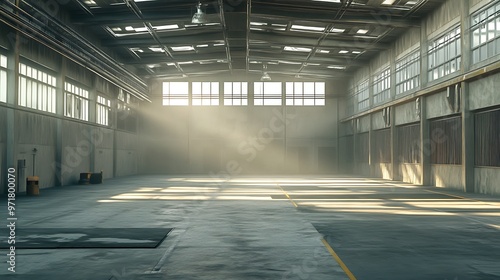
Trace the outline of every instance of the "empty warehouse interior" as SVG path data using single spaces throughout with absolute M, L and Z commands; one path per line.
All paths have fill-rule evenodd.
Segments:
M 0 7 L 0 213 L 6 226 L 0 227 L 1 279 L 94 279 L 98 280 L 153 279 L 406 279 L 459 280 L 500 279 L 500 29 L 500 0 L 151 0 L 1 0 Z

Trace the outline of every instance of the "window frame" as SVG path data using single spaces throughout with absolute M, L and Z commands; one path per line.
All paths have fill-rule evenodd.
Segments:
M 373 104 L 379 104 L 384 102 L 390 100 L 391 96 L 390 94 L 391 86 L 391 70 L 389 65 L 376 73 L 373 78 Z
M 223 106 L 248 106 L 248 82 L 224 82 L 223 87 Z M 230 94 L 227 89 L 230 85 L 231 90 Z M 235 89 L 239 89 L 238 91 L 235 93 Z
M 220 87 L 219 82 L 191 82 L 191 102 L 192 106 L 219 106 L 220 100 L 219 102 L 220 94 Z
M 190 106 L 190 86 L 189 82 L 162 82 L 162 106 Z M 177 91 L 183 90 L 179 93 L 171 93 L 172 90 L 179 90 Z M 175 85 L 182 86 L 182 88 L 174 88 Z M 168 85 L 168 90 L 166 93 L 166 85 Z
M 326 106 L 326 86 L 325 82 L 285 82 L 285 106 Z M 312 93 L 306 90 L 308 89 L 311 90 L 312 85 Z
M 84 121 L 89 121 L 90 109 L 89 111 L 90 101 L 90 91 L 79 83 L 73 81 L 66 78 L 63 89 L 64 95 L 64 116 Z M 71 107 L 69 108 L 68 97 L 71 97 Z M 68 113 L 68 107 L 70 110 Z
M 7 56 L 0 53 L 0 102 L 3 103 L 7 103 L 8 80 L 8 58 Z
M 49 113 L 55 114 L 57 110 L 57 78 L 54 72 L 39 65 L 22 61 L 19 62 L 18 77 L 18 90 L 17 94 L 18 96 L 17 105 L 28 108 Z
M 410 92 L 420 87 L 421 60 L 420 49 L 414 51 L 397 60 L 395 66 L 395 91 L 396 95 L 399 95 Z
M 435 81 L 460 71 L 462 67 L 461 30 L 461 25 L 456 25 L 434 39 L 429 41 L 428 52 L 428 78 L 429 82 Z M 454 53 L 449 51 L 454 50 Z M 453 64 L 455 68 L 453 71 Z
M 112 104 L 111 99 L 106 96 L 102 94 L 97 94 L 96 103 L 96 123 L 102 125 L 107 126 L 111 126 L 110 119 L 112 108 Z
M 283 82 L 254 82 L 254 106 L 283 106 Z M 279 93 L 272 93 L 266 92 L 266 89 L 273 90 L 270 86 L 277 86 L 279 83 Z
M 470 43 L 472 64 L 476 64 L 489 59 L 500 54 L 500 1 L 495 1 L 495 2 L 473 13 L 470 17 L 470 25 L 471 23 L 470 32 Z

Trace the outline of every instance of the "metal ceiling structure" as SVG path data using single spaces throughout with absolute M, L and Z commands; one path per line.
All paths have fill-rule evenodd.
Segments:
M 328 79 L 343 78 L 365 64 L 379 52 L 386 49 L 403 32 L 409 28 L 418 27 L 422 18 L 441 4 L 439 0 L 244 0 L 201 0 L 202 10 L 207 14 L 208 22 L 204 24 L 194 24 L 190 21 L 196 12 L 197 0 L 74 0 L 66 5 L 70 14 L 72 23 L 82 25 L 98 37 L 103 47 L 113 50 L 118 56 L 119 62 L 136 67 L 139 75 L 145 78 L 170 78 L 227 75 L 237 71 L 260 75 L 265 65 L 268 73 L 296 77 Z

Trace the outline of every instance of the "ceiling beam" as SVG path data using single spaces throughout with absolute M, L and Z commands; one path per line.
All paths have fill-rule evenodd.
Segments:
M 223 41 L 224 39 L 220 31 L 218 32 L 213 32 L 200 34 L 196 35 L 170 36 L 158 36 L 162 43 L 170 45 L 185 45 L 196 44 L 213 43 Z M 125 37 L 103 40 L 102 41 L 102 45 L 106 47 L 146 47 L 158 44 L 154 39 L 149 36 L 145 38 L 144 37 L 138 38 L 132 36 L 130 37 Z
M 252 44 L 260 41 L 263 42 L 269 42 L 269 44 L 283 46 L 287 45 L 292 46 L 313 46 L 317 44 L 318 38 L 310 38 L 286 35 L 275 33 L 252 31 L 250 34 L 250 44 Z M 389 48 L 391 46 L 389 44 L 381 43 L 374 44 L 369 42 L 364 41 L 360 38 L 358 42 L 352 42 L 357 39 L 353 37 L 349 40 L 345 38 L 332 39 L 335 38 L 331 36 L 321 42 L 321 47 L 332 48 L 351 48 L 377 50 L 384 50 Z
M 294 12 L 281 10 L 275 11 L 263 10 L 252 11 L 252 17 L 257 21 L 259 19 L 274 20 L 296 21 L 325 24 L 334 23 L 344 25 L 357 25 L 361 24 L 382 26 L 398 28 L 420 27 L 420 21 L 405 19 L 392 18 L 389 20 L 381 20 L 377 13 L 366 15 L 361 14 L 355 15 L 344 15 L 341 20 L 335 20 L 331 14 L 323 14 L 321 13 L 312 15 L 298 11 Z

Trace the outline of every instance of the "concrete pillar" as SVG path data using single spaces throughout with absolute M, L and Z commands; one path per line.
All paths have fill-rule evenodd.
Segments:
M 462 180 L 464 187 L 464 191 L 467 192 L 473 193 L 475 189 L 475 177 L 474 179 L 475 171 L 475 136 L 475 130 L 474 115 L 469 109 L 469 84 L 465 82 L 461 83 L 462 116 L 462 176 Z
M 56 176 L 56 186 L 64 186 L 64 173 L 65 169 L 64 164 L 64 152 L 63 129 L 63 122 L 62 118 L 64 115 L 65 108 L 64 107 L 64 86 L 67 66 L 67 62 L 66 58 L 62 57 L 61 61 L 60 70 L 57 77 L 57 81 L 56 96 L 58 97 L 56 100 L 56 114 L 58 117 L 56 120 L 56 158 L 55 168 Z
M 469 84 L 466 82 L 462 82 L 460 95 L 461 97 L 462 136 L 462 184 L 463 182 L 465 192 L 474 192 L 474 187 L 475 181 L 474 177 L 475 157 L 474 138 L 475 130 L 474 115 L 469 108 Z M 462 68 L 462 73 L 466 73 L 470 70 L 472 62 L 470 27 L 471 24 L 469 14 L 470 4 L 470 0 L 459 1 L 459 5 L 461 12 L 461 30 Z
M 420 32 L 421 30 L 420 47 L 420 58 L 421 56 L 420 63 L 421 67 L 420 76 L 420 88 L 423 89 L 427 87 L 428 81 L 429 72 L 428 69 L 429 69 L 428 64 L 428 46 L 427 25 L 424 19 L 421 21 L 421 25 Z
M 115 177 L 117 176 L 117 126 L 118 114 L 117 116 L 118 108 L 118 102 L 121 102 L 116 98 L 115 98 L 111 100 L 112 109 L 110 113 L 112 116 L 110 126 L 112 128 L 113 134 L 113 148 L 112 146 L 113 154 L 113 172 L 112 176 Z M 118 95 L 121 93 L 122 89 L 119 88 L 117 93 Z
M 369 117 L 369 142 L 369 157 L 368 162 L 369 164 L 370 176 L 374 176 L 375 172 L 375 168 L 373 160 L 374 160 L 374 153 L 373 144 L 374 140 L 373 125 L 373 114 L 370 114 Z M 372 94 L 369 95 L 372 96 Z
M 391 48 L 390 52 L 390 59 L 389 57 L 390 63 L 390 100 L 395 100 L 396 98 L 396 58 L 397 54 L 395 50 L 395 48 Z
M 358 154 L 357 150 L 358 134 L 359 129 L 358 124 L 358 120 L 360 119 L 354 119 L 352 124 L 353 130 L 353 151 L 352 157 L 353 155 L 353 163 L 351 167 L 351 174 L 356 174 L 354 166 L 355 167 L 357 163 Z
M 471 42 L 470 28 L 471 24 L 469 14 L 470 5 L 469 0 L 463 0 L 456 3 L 459 5 L 461 12 L 461 46 L 462 54 L 461 52 L 462 60 L 461 58 L 462 65 L 461 69 L 463 74 L 470 70 L 472 61 Z
M 7 104 L 12 105 L 12 107 L 6 108 L 6 116 L 4 126 L 6 128 L 5 133 L 5 143 L 4 160 L 3 165 L 5 170 L 0 171 L 2 175 L 2 188 L 0 189 L 0 193 L 7 193 L 8 185 L 6 172 L 8 168 L 17 168 L 16 159 L 17 161 L 17 148 L 15 136 L 15 109 L 18 103 L 17 98 L 18 94 L 19 53 L 19 44 L 20 36 L 17 31 L 15 37 L 16 38 L 13 50 L 7 54 L 7 59 L 8 63 L 7 66 L 8 70 L 7 77 Z
M 97 119 L 97 99 L 98 95 L 97 88 L 97 82 L 98 76 L 94 75 L 92 82 L 92 86 L 89 92 L 89 123 L 96 123 Z M 90 152 L 89 156 L 90 166 L 90 172 L 99 172 L 95 168 L 95 142 L 92 140 L 90 140 L 90 146 L 89 144 Z M 100 128 L 89 124 L 89 135 L 98 135 L 93 133 Z
M 391 159 L 392 175 L 391 179 L 394 180 L 399 180 L 401 179 L 399 174 L 398 147 L 398 138 L 397 129 L 395 123 L 395 107 L 391 107 L 390 110 L 390 121 L 391 127 L 390 125 L 391 153 Z
M 285 172 L 286 174 L 287 152 L 287 126 L 286 121 L 284 125 L 283 138 L 283 161 L 281 170 Z M 286 95 L 286 82 L 281 82 L 282 88 L 282 96 L 281 94 L 282 100 L 282 113 L 285 118 L 287 117 Z M 316 163 L 317 165 L 317 161 L 316 159 Z
M 429 121 L 426 116 L 427 114 L 426 97 L 422 96 L 424 97 L 420 97 L 421 102 L 420 107 L 421 107 L 420 126 L 420 152 L 421 164 L 420 162 L 422 172 L 421 179 L 422 185 L 427 186 L 431 185 L 431 155 L 432 151 L 431 148 L 430 126 Z

